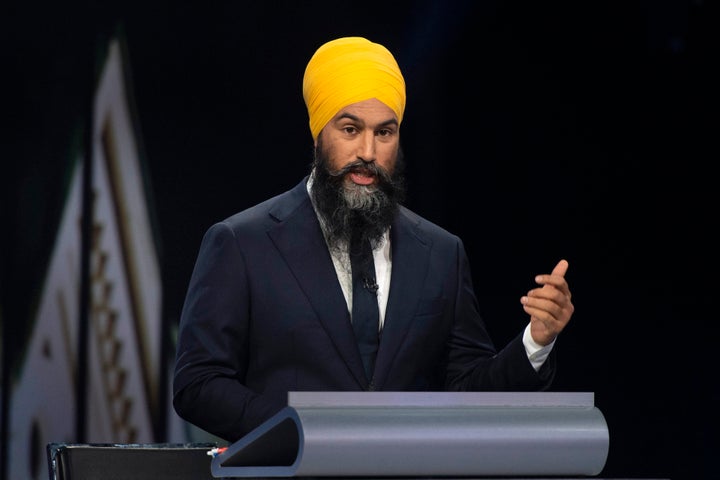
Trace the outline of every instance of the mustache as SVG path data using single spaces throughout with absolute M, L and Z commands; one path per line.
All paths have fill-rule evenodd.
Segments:
M 387 181 L 391 181 L 391 175 L 383 168 L 379 166 L 374 162 L 366 162 L 360 159 L 348 164 L 337 170 L 333 171 L 327 170 L 327 173 L 332 177 L 341 177 L 351 172 L 363 172 L 377 176 Z

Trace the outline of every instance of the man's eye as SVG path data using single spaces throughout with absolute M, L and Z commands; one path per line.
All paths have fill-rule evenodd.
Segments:
M 383 137 L 392 135 L 392 131 L 389 129 L 382 129 L 378 131 L 378 136 L 379 136 Z
M 352 134 L 357 132 L 357 129 L 353 126 L 347 126 L 343 128 L 343 131 L 348 134 Z

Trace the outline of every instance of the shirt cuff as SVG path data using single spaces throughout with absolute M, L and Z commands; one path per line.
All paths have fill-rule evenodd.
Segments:
M 531 327 L 529 323 L 524 330 L 523 339 L 523 343 L 529 360 L 534 369 L 538 371 L 549 355 L 555 343 L 556 339 L 555 339 L 549 344 L 545 346 L 541 346 L 534 341 L 531 334 Z

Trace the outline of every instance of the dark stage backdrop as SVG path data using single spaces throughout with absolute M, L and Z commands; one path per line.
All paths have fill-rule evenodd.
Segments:
M 717 35 L 710 2 L 683 0 L 656 2 L 612 1 L 420 1 L 374 3 L 282 2 L 89 2 L 35 4 L 16 2 L 2 15 L 3 71 L 6 82 L 2 155 L 2 272 L 3 404 L 7 403 L 11 372 L 17 367 L 62 210 L 69 152 L 75 147 L 77 120 L 83 117 L 93 86 L 98 44 L 116 34 L 124 39 L 143 159 L 146 166 L 163 283 L 163 317 L 169 327 L 176 324 L 202 235 L 212 223 L 295 185 L 309 169 L 312 144 L 300 88 L 304 66 L 318 45 L 336 36 L 361 35 L 391 48 L 405 74 L 408 102 L 402 130 L 411 208 L 462 237 L 470 257 L 480 307 L 499 347 L 519 332 L 527 320 L 518 302 L 537 273 L 548 272 L 560 258 L 567 258 L 576 314 L 558 342 L 559 370 L 553 391 L 592 391 L 610 426 L 610 452 L 603 477 L 710 478 L 711 461 L 718 451 L 717 426 L 708 414 L 718 401 L 716 366 L 717 310 L 709 307 L 717 297 L 715 183 L 710 168 L 717 161 L 716 116 L 709 94 L 716 89 Z

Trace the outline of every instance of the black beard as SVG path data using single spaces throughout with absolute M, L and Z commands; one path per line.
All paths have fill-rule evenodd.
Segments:
M 331 171 L 329 158 L 319 137 L 314 153 L 314 179 L 311 192 L 316 207 L 325 224 L 327 240 L 330 250 L 337 250 L 349 245 L 351 255 L 362 242 L 369 241 L 373 248 L 377 247 L 391 224 L 399 207 L 405 197 L 404 164 L 402 150 L 399 149 L 394 170 L 392 174 L 373 162 L 369 163 L 359 160 L 348 165 L 337 171 Z M 349 187 L 345 185 L 344 178 L 351 170 L 358 171 L 363 169 L 376 174 L 377 182 L 370 186 L 353 185 Z

